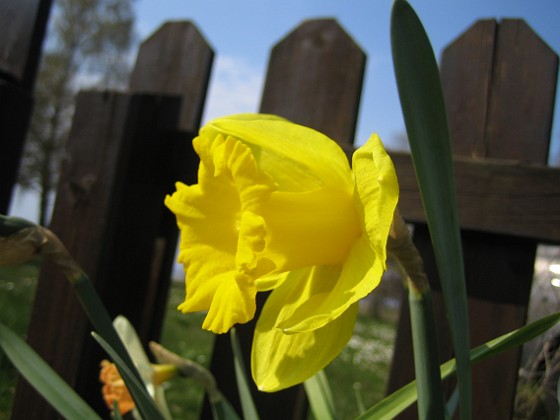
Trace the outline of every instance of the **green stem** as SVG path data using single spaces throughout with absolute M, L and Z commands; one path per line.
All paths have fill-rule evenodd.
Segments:
M 442 391 L 435 319 L 431 292 L 421 256 L 413 243 L 408 230 L 398 210 L 396 209 L 387 246 L 390 253 L 397 258 L 407 280 L 415 368 L 418 390 L 418 413 L 420 419 L 444 419 L 444 401 Z
M 435 322 L 431 292 L 429 287 L 421 292 L 416 289 L 409 279 L 409 300 L 415 370 L 418 390 L 418 419 L 444 419 L 444 404 L 440 373 L 440 366 L 437 348 L 437 342 Z

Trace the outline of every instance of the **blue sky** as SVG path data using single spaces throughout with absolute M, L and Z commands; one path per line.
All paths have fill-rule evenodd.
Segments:
M 333 17 L 339 22 L 367 54 L 367 65 L 356 139 L 357 144 L 363 143 L 372 132 L 378 132 L 388 148 L 398 149 L 401 145 L 394 140 L 405 131 L 393 73 L 389 34 L 391 0 L 136 0 L 136 30 L 140 39 L 145 39 L 167 20 L 190 20 L 194 22 L 216 53 L 204 119 L 240 112 L 257 112 L 270 48 L 303 21 L 307 19 Z M 523 18 L 555 52 L 560 53 L 560 0 L 410 0 L 422 20 L 433 46 L 436 56 L 440 56 L 442 49 L 477 20 L 483 18 Z M 10 212 L 36 221 L 36 198 L 34 194 L 17 191 Z M 554 146 L 550 156 L 556 158 L 552 163 L 560 166 L 560 93 L 558 93 L 552 137 Z
M 334 17 L 364 50 L 368 58 L 356 139 L 357 144 L 363 143 L 372 131 L 378 132 L 389 148 L 399 146 L 394 140 L 404 129 L 392 66 L 389 31 L 391 0 L 285 0 L 279 1 L 250 0 L 136 0 L 138 34 L 142 40 L 167 20 L 190 20 L 194 22 L 217 54 L 204 119 L 232 113 L 257 111 L 270 48 L 305 19 Z M 560 0 L 459 0 L 453 1 L 435 0 L 413 1 L 411 3 L 422 20 L 438 58 L 443 48 L 479 18 L 523 18 L 555 52 L 560 52 Z M 560 141 L 560 105 L 557 105 L 553 135 L 556 145 L 551 155 L 557 155 Z

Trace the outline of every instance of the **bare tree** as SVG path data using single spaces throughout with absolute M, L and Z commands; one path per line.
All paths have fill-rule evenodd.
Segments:
M 46 224 L 53 194 L 57 183 L 59 170 L 74 108 L 74 97 L 78 88 L 84 86 L 104 88 L 117 88 L 125 85 L 129 66 L 128 54 L 133 44 L 133 27 L 134 21 L 133 0 L 56 0 L 52 25 L 48 34 L 46 50 L 43 58 L 36 85 L 34 110 L 18 181 L 22 188 L 36 190 L 40 193 L 39 223 Z

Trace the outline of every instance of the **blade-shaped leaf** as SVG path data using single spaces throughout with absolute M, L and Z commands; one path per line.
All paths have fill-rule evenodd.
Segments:
M 225 398 L 221 398 L 221 399 L 217 401 L 211 402 L 211 408 L 213 415 L 214 420 L 240 420 L 240 419 L 235 410 L 231 405 Z
M 453 343 L 458 365 L 458 380 L 460 392 L 460 410 L 462 419 L 471 419 L 471 377 L 469 359 L 469 329 L 464 271 L 456 202 L 454 175 L 446 113 L 438 68 L 430 42 L 418 17 L 410 5 L 404 0 L 396 0 L 393 5 L 391 20 L 391 41 L 394 65 L 401 105 L 411 148 L 412 156 L 432 241 L 448 315 Z
M 473 364 L 485 360 L 511 348 L 519 346 L 543 333 L 552 327 L 560 321 L 560 312 L 559 312 L 543 318 L 519 329 L 503 335 L 484 344 L 470 351 L 470 359 Z M 362 420 L 372 420 L 382 418 L 394 418 L 417 400 L 417 391 L 416 382 L 412 381 L 403 387 L 389 395 L 369 409 L 357 419 Z M 442 378 L 446 378 L 456 371 L 456 361 L 453 359 L 441 365 L 441 374 Z
M 96 412 L 42 359 L 26 342 L 0 322 L 0 345 L 8 357 L 24 378 L 65 418 L 86 419 L 100 419 Z
M 258 420 L 259 418 L 257 410 L 254 404 L 248 383 L 241 350 L 237 337 L 235 329 L 232 329 L 230 333 L 231 342 L 233 351 L 235 372 L 236 374 L 236 379 L 244 418 L 248 420 Z
M 318 419 L 332 420 L 337 418 L 332 393 L 325 372 L 321 371 L 314 376 L 304 382 L 306 393 L 313 413 L 315 418 Z

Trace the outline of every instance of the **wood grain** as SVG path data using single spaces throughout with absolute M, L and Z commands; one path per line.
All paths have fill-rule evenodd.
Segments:
M 477 160 L 455 157 L 454 164 L 460 224 L 462 228 L 494 233 L 532 238 L 545 243 L 560 243 L 560 169 L 543 166 L 525 164 L 518 162 L 491 159 Z M 410 222 L 425 222 L 425 216 L 410 155 L 402 153 L 390 153 L 398 175 L 400 190 L 399 208 L 404 218 Z

